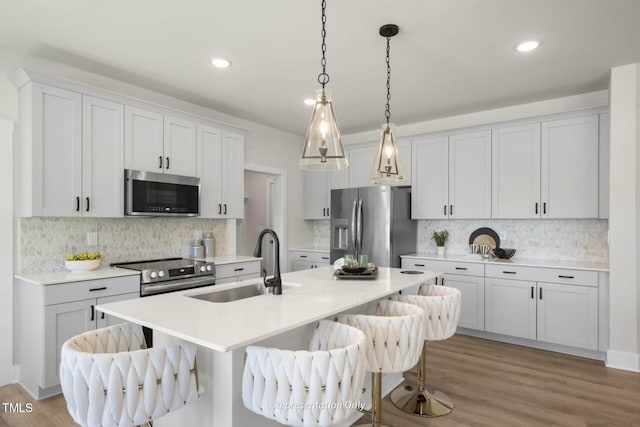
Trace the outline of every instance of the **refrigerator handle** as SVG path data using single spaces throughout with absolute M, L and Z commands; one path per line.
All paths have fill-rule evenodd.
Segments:
M 357 227 L 357 231 L 358 235 L 357 240 L 358 247 L 356 251 L 358 258 L 361 253 L 362 255 L 363 233 L 363 212 L 362 199 L 358 199 L 358 208 Z
M 354 200 L 353 204 L 351 220 L 351 226 L 350 228 L 353 247 L 354 252 L 358 251 L 357 250 L 357 234 L 356 230 L 357 218 L 356 214 L 357 208 L 357 200 Z

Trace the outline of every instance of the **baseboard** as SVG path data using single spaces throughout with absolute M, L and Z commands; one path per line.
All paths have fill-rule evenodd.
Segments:
M 635 372 L 640 372 L 640 354 L 631 353 L 612 350 L 608 350 L 606 354 L 606 360 L 605 364 L 607 367 L 617 369 Z
M 17 382 L 18 376 L 17 366 L 10 365 L 8 366 L 4 366 L 0 368 L 0 387 Z

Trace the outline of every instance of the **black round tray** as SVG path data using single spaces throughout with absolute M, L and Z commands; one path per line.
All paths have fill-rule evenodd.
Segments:
M 477 237 L 481 235 L 487 235 L 491 237 L 496 243 L 496 248 L 500 248 L 500 239 L 498 235 L 493 229 L 486 227 L 482 227 L 472 232 L 469 238 L 469 244 L 472 244 Z

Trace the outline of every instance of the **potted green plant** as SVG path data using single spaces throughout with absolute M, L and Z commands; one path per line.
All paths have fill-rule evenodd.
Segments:
M 447 240 L 449 236 L 449 232 L 445 229 L 446 230 L 438 230 L 434 231 L 432 238 L 436 242 L 437 248 L 437 252 L 438 256 L 444 256 L 445 252 L 445 245 Z

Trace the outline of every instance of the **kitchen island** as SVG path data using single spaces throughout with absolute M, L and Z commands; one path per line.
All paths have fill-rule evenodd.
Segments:
M 260 281 L 221 285 L 194 290 L 164 294 L 146 298 L 100 305 L 96 309 L 116 317 L 154 329 L 154 345 L 182 340 L 195 343 L 200 347 L 197 355 L 200 381 L 205 390 L 196 403 L 154 422 L 154 426 L 204 425 L 223 426 L 278 425 L 245 409 L 241 399 L 245 346 L 255 344 L 290 349 L 306 349 L 316 321 L 344 312 L 372 313 L 376 301 L 401 291 L 415 292 L 419 285 L 436 276 L 430 272 L 414 275 L 401 273 L 401 269 L 379 268 L 377 280 L 337 280 L 333 278 L 333 267 L 282 274 L 283 295 L 263 295 L 222 303 L 216 303 L 196 298 L 192 296 L 237 287 L 254 286 Z M 400 375 L 386 377 L 382 383 L 386 393 L 402 380 Z M 364 393 L 362 402 L 367 402 L 368 393 Z M 354 413 L 353 423 L 358 415 Z

